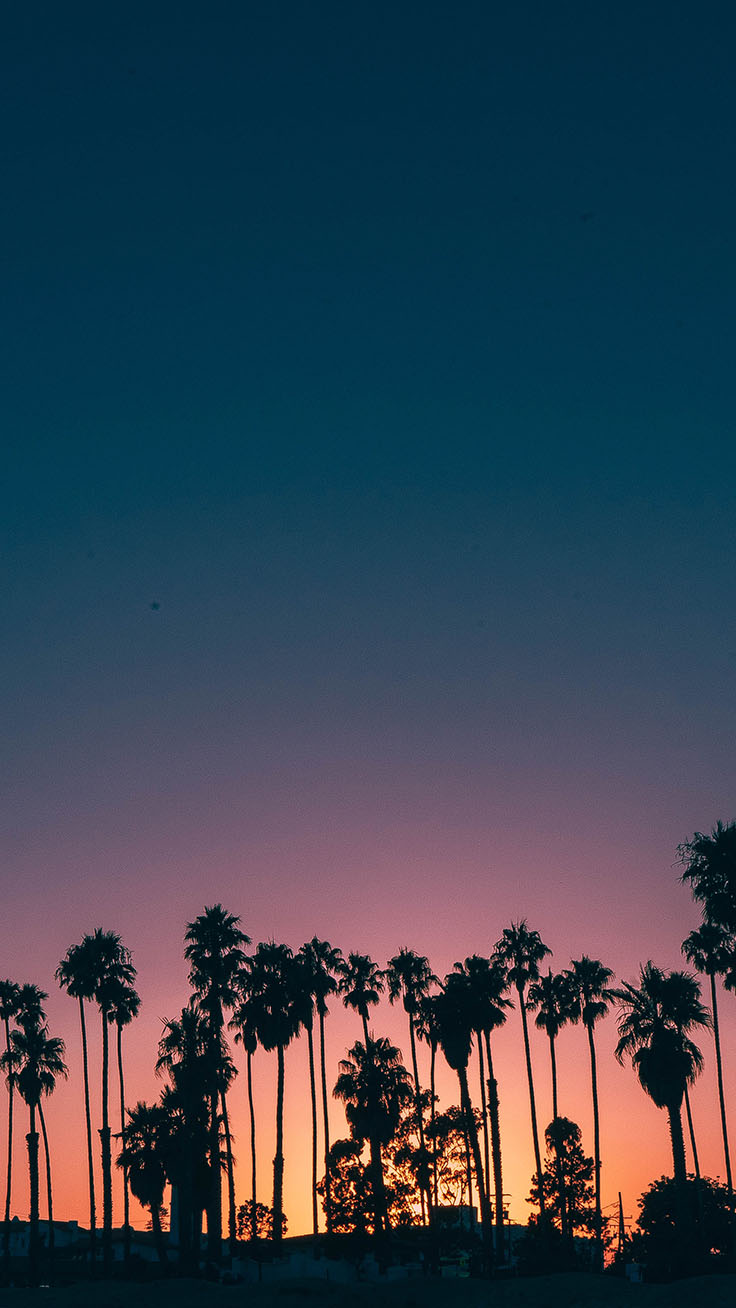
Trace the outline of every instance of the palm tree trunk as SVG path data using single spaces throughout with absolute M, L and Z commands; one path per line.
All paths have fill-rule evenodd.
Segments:
M 318 1211 L 317 1179 L 317 1110 L 312 1017 L 306 1025 L 308 1044 L 308 1056 L 310 1083 L 311 1118 L 312 1132 L 312 1211 L 313 1233 L 315 1237 L 319 1234 Z
M 498 1087 L 493 1071 L 490 1038 L 488 1031 L 485 1036 L 488 1077 L 488 1087 L 491 1146 L 493 1162 L 497 1261 L 505 1262 L 505 1244 L 502 1163 Z
M 541 1182 L 543 1174 L 539 1141 L 532 1068 L 529 1039 L 527 1019 L 523 988 L 517 985 L 517 990 L 522 1022 L 528 1082 L 533 1143 L 537 1176 L 540 1180 L 539 1191 L 539 1205 L 541 1218 L 545 1216 L 545 1208 L 543 1190 Z
M 53 1210 L 52 1181 L 48 1138 L 43 1110 L 41 1101 L 39 1101 L 39 1117 L 41 1126 L 44 1148 L 47 1196 L 48 1228 L 49 1232 L 48 1239 L 48 1252 L 49 1260 L 48 1277 L 49 1283 L 53 1284 L 54 1272 L 55 1238 Z
M 600 1179 L 601 1166 L 600 1147 L 599 1113 L 596 1057 L 593 1028 L 591 1024 L 587 1024 L 591 1069 L 591 1077 L 594 1123 L 594 1158 L 595 1180 L 595 1245 L 598 1270 L 602 1270 L 603 1260 L 602 1227 L 601 1192 Z
M 433 1188 L 433 1204 L 436 1211 L 438 1207 L 438 1178 L 437 1143 L 435 1131 L 436 1110 L 435 1076 L 436 1054 L 436 1045 L 433 1041 L 431 1045 L 430 1068 L 431 1121 L 433 1148 L 432 1158 L 433 1176 L 432 1184 Z
M 284 1049 L 283 1045 L 277 1045 L 278 1070 L 277 1079 L 276 1133 L 276 1149 L 273 1166 L 273 1239 L 277 1244 L 281 1242 L 283 1231 L 283 1172 L 284 1168 L 283 1145 L 284 1070 Z
M 207 1255 L 210 1262 L 219 1265 L 222 1255 L 222 1204 L 219 1115 L 220 1055 L 220 1034 L 218 1026 L 213 1026 L 210 1034 L 211 1044 L 209 1073 L 212 1080 L 212 1087 L 210 1091 L 209 1154 L 209 1190 L 207 1209 Z
M 247 1078 L 250 1124 L 251 1156 L 251 1169 L 252 1173 L 251 1180 L 252 1197 L 251 1222 L 251 1238 L 254 1242 L 257 1238 L 257 1181 L 256 1158 L 256 1125 L 252 1081 L 252 1054 L 248 1050 L 247 1057 Z
M 492 1221 L 489 1202 L 483 1178 L 483 1173 L 478 1135 L 469 1092 L 466 1068 L 460 1067 L 458 1071 L 461 1095 L 461 1102 L 467 1125 L 467 1131 L 475 1169 L 481 1218 L 483 1239 L 489 1271 L 493 1260 L 493 1248 Z
M 730 1155 L 727 1128 L 721 1052 L 715 974 L 711 971 L 710 976 L 711 999 L 716 1057 L 720 1110 L 728 1193 L 732 1196 L 733 1190 Z
M 552 1088 L 552 1098 L 553 1108 L 552 1119 L 556 1120 L 558 1116 L 558 1095 L 557 1072 L 556 1058 L 555 1037 L 549 1034 Z
M 692 1246 L 692 1224 L 688 1219 L 687 1180 L 685 1152 L 680 1103 L 667 1106 L 670 1133 L 673 1157 L 673 1166 L 676 1200 L 676 1225 L 678 1236 L 677 1270 L 682 1270 L 688 1265 L 688 1254 Z
M 112 1173 L 108 1094 L 109 1072 L 109 1046 L 107 1012 L 103 1007 L 102 1011 L 102 1127 L 100 1131 L 103 1186 L 103 1265 L 105 1274 L 109 1276 L 112 1270 L 113 1255 L 112 1242 Z
M 3 1257 L 4 1279 L 7 1283 L 10 1278 L 10 1231 L 11 1209 L 12 1169 L 13 1122 L 14 1088 L 13 1078 L 8 1076 L 8 1131 L 6 1190 L 3 1236 Z M 6 1015 L 4 1023 L 6 1042 L 6 1051 L 10 1059 L 10 1037 L 9 1020 Z
M 490 1194 L 490 1172 L 489 1139 L 484 1060 L 482 1038 L 481 1031 L 476 1031 L 476 1037 L 478 1048 L 481 1104 L 482 1114 L 484 1152 L 483 1156 L 484 1168 L 484 1182 L 487 1194 Z
M 390 1231 L 390 1223 L 383 1174 L 383 1166 L 380 1141 L 371 1135 L 369 1142 L 370 1165 L 372 1177 L 374 1222 L 374 1235 L 378 1244 Z
M 686 1110 L 686 1115 L 688 1126 L 688 1131 L 693 1159 L 694 1172 L 697 1180 L 700 1181 L 700 1172 L 693 1120 L 688 1089 L 686 1084 L 684 1092 L 684 1099 Z
M 362 1024 L 363 1026 L 364 1038 L 366 1050 L 368 1050 L 370 1042 L 367 1017 L 365 1013 L 361 1013 Z
M 325 1056 L 324 1012 L 319 1012 L 320 1034 L 320 1054 L 324 1142 L 325 1158 L 325 1205 L 326 1225 L 328 1234 L 332 1234 L 332 1205 L 331 1182 L 329 1160 L 330 1140 Z
M 165 1268 L 168 1263 L 166 1244 L 161 1223 L 161 1217 L 159 1205 L 153 1204 L 151 1207 L 151 1218 L 154 1241 L 160 1265 Z
M 84 1001 L 80 995 L 79 1002 L 83 1059 L 83 1074 L 88 1160 L 88 1173 L 90 1204 L 90 1257 L 91 1275 L 95 1275 L 96 1245 L 96 1213 L 92 1133 L 91 1118 L 88 1055 Z
M 31 1286 L 36 1286 L 39 1281 L 39 1184 L 38 1151 L 39 1139 L 35 1124 L 35 1112 L 33 1104 L 29 1106 L 30 1120 L 30 1129 L 26 1136 L 29 1164 L 30 1209 L 29 1232 L 29 1282 Z
M 231 1257 L 236 1256 L 237 1250 L 236 1214 L 234 1179 L 234 1168 L 232 1148 L 232 1141 L 229 1124 L 225 1092 L 222 1088 L 220 1097 L 226 1152 L 226 1161 L 228 1188 L 228 1233 L 229 1249 Z
M 124 1262 L 126 1270 L 129 1270 L 131 1253 L 130 1202 L 129 1191 L 128 1168 L 124 1165 L 123 1172 L 124 1212 L 123 1238 L 124 1246 Z M 120 1132 L 121 1150 L 125 1148 L 125 1096 L 122 1051 L 122 1024 L 117 1022 L 117 1056 L 120 1102 L 120 1116 L 121 1128 Z
M 415 1101 L 420 1145 L 421 1161 L 420 1200 L 422 1220 L 422 1224 L 426 1225 L 427 1216 L 426 1208 L 429 1204 L 428 1184 L 426 1174 L 426 1149 L 421 1098 L 421 1091 L 419 1079 L 415 1032 L 412 1014 L 409 1013 L 410 1044 L 415 1092 Z

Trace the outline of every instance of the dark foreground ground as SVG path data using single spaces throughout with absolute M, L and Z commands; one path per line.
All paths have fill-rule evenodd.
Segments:
M 304 1280 L 263 1287 L 248 1285 L 226 1287 L 193 1280 L 154 1281 L 142 1284 L 78 1284 L 61 1289 L 21 1290 L 0 1290 L 0 1308 L 27 1308 L 30 1302 L 42 1308 L 241 1308 L 349 1308 L 491 1308 L 687 1308 L 736 1308 L 736 1275 L 693 1278 L 670 1285 L 633 1285 L 608 1277 L 572 1274 L 551 1277 L 521 1278 L 508 1282 L 418 1280 L 380 1287 L 369 1283 L 343 1286 Z

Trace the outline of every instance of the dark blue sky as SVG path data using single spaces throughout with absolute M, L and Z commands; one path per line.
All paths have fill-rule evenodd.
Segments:
M 206 832 L 220 828 L 225 796 L 252 794 L 247 820 L 279 826 L 290 813 L 332 812 L 351 766 L 368 780 L 360 793 L 380 829 L 382 805 L 484 804 L 499 786 L 523 807 L 543 793 L 557 812 L 586 790 L 604 804 L 613 776 L 630 782 L 615 811 L 655 775 L 659 789 L 695 785 L 683 837 L 732 791 L 736 634 L 733 628 L 734 107 L 732 6 L 532 4 L 267 5 L 23 5 L 6 15 L 2 74 L 7 151 L 2 229 L 6 316 L 4 514 L 6 732 L 19 743 L 9 771 L 15 839 L 81 811 L 88 823 L 126 804 L 148 833 L 186 813 Z

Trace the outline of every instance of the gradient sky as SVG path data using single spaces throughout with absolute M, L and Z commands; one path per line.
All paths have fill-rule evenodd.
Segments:
M 698 916 L 673 867 L 677 842 L 735 813 L 734 446 L 734 13 L 731 5 L 519 3 L 284 4 L 20 5 L 4 15 L 3 405 L 6 442 L 2 468 L 3 933 L 0 973 L 49 988 L 51 1027 L 66 1038 L 72 1078 L 50 1105 L 59 1216 L 85 1216 L 77 1010 L 52 982 L 66 947 L 97 925 L 120 931 L 135 955 L 144 1009 L 129 1039 L 129 1098 L 156 1094 L 152 1069 L 161 1020 L 187 1000 L 182 931 L 204 905 L 222 900 L 252 937 L 298 945 L 313 934 L 384 961 L 403 944 L 428 954 L 437 973 L 471 951 L 488 953 L 510 918 L 525 915 L 553 949 L 556 968 L 587 952 L 630 980 L 646 957 L 671 968 Z M 601 1027 L 603 1204 L 623 1189 L 627 1213 L 648 1181 L 670 1167 L 665 1120 L 610 1057 L 616 1026 Z M 532 1164 L 517 1013 L 497 1041 L 506 1173 L 514 1216 L 524 1219 Z M 286 1207 L 292 1233 L 309 1225 L 304 1051 L 295 1047 L 287 1063 Z M 592 1153 L 585 1041 L 577 1029 L 561 1036 L 561 1110 L 580 1121 Z M 721 1173 L 710 1048 L 694 1099 L 705 1172 Z M 259 1055 L 260 1197 L 270 1196 L 274 1059 Z M 361 1032 L 354 1018 L 336 1013 L 330 1036 L 332 1065 Z M 736 1011 L 723 999 L 728 1087 L 736 1085 Z M 549 1120 L 547 1053 L 541 1037 L 534 1047 L 544 1121 Z M 243 1077 L 233 1090 L 235 1130 L 247 1158 Z M 403 1014 L 380 1011 L 375 1030 L 403 1038 Z M 19 1133 L 17 1211 L 27 1204 Z

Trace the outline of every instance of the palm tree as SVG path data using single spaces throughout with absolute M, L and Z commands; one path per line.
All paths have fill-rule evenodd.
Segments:
M 692 931 L 683 943 L 682 950 L 685 957 L 700 973 L 708 976 L 710 984 L 712 1018 L 716 1057 L 721 1123 L 728 1191 L 731 1196 L 733 1189 L 726 1115 L 715 975 L 733 972 L 736 962 L 733 936 L 721 926 L 714 923 L 704 922 L 700 928 Z
M 330 1138 L 325 1051 L 325 1019 L 328 1012 L 327 999 L 338 990 L 338 980 L 344 961 L 340 950 L 331 946 L 328 942 L 319 940 L 315 935 L 300 951 L 309 959 L 313 997 L 319 1020 L 320 1048 L 320 1063 L 324 1150 L 324 1195 L 327 1232 L 332 1234 L 332 1205 L 330 1157 Z
M 582 1021 L 587 1033 L 590 1058 L 594 1124 L 595 1212 L 595 1234 L 597 1258 L 602 1267 L 603 1254 L 600 1176 L 601 1166 L 597 1072 L 594 1030 L 596 1023 L 607 1015 L 610 1003 L 616 996 L 609 984 L 613 978 L 613 972 L 599 961 L 584 955 L 581 959 L 572 961 L 568 974 L 573 1000 L 572 1021 Z
M 378 1241 L 389 1232 L 389 1218 L 385 1190 L 381 1148 L 390 1142 L 397 1130 L 402 1105 L 412 1098 L 411 1082 L 398 1049 L 383 1037 L 370 1041 L 370 1048 L 357 1041 L 349 1051 L 347 1058 L 339 1062 L 340 1072 L 333 1094 L 344 1103 L 348 1123 L 353 1139 L 369 1143 L 372 1198 L 374 1217 L 374 1235 Z
M 683 868 L 682 881 L 688 882 L 695 899 L 703 905 L 704 916 L 708 922 L 720 925 L 731 934 L 736 933 L 736 821 L 726 825 L 719 821 L 710 834 L 696 832 L 690 841 L 681 843 L 677 848 L 678 860 Z
M 222 1118 L 225 1126 L 228 1158 L 229 1219 L 228 1228 L 231 1253 L 235 1253 L 237 1241 L 233 1166 L 225 1095 L 223 1049 L 224 1010 L 233 1008 L 237 999 L 238 978 L 247 958 L 242 948 L 250 943 L 250 938 L 239 928 L 240 918 L 229 913 L 219 903 L 205 909 L 195 920 L 187 925 L 185 936 L 185 957 L 190 964 L 189 979 L 208 1027 L 210 1058 L 210 1177 L 212 1189 L 207 1211 L 208 1241 L 208 1257 L 218 1263 L 221 1256 L 222 1233 L 219 1122 L 218 1104 L 222 1105 Z
M 543 943 L 538 932 L 529 928 L 524 918 L 504 930 L 501 938 L 495 946 L 494 959 L 504 965 L 509 982 L 515 986 L 518 996 L 522 1025 L 528 1082 L 533 1143 L 537 1175 L 542 1177 L 542 1164 L 537 1121 L 531 1057 L 526 1013 L 527 1011 L 525 993 L 528 986 L 540 978 L 539 963 L 552 951 Z M 544 1216 L 544 1196 L 540 1188 L 539 1202 L 541 1215 Z
M 574 1006 L 569 977 L 565 972 L 554 973 L 548 968 L 548 972 L 530 985 L 527 998 L 528 1010 L 536 1012 L 535 1025 L 547 1035 L 550 1048 L 552 1087 L 553 1120 L 558 1119 L 558 1095 L 556 1053 L 555 1041 L 560 1031 L 565 1024 L 573 1019 Z
M 496 1248 L 499 1261 L 504 1259 L 504 1230 L 503 1183 L 498 1086 L 494 1073 L 490 1035 L 506 1022 L 506 1010 L 514 1006 L 506 996 L 508 986 L 504 967 L 497 961 L 476 954 L 465 959 L 464 965 L 455 964 L 456 969 L 465 973 L 469 985 L 474 1027 L 478 1044 L 482 1087 L 483 1083 L 482 1037 L 485 1045 L 488 1079 L 488 1113 L 490 1120 L 491 1152 L 493 1161 L 495 1222 L 496 1226 Z M 484 1135 L 487 1139 L 485 1116 L 485 1100 L 483 1096 L 484 1118 Z M 486 1146 L 486 1176 L 489 1177 L 487 1150 Z M 490 1177 L 487 1183 L 490 1191 Z
M 115 1025 L 117 1036 L 117 1058 L 120 1104 L 120 1136 L 123 1154 L 126 1141 L 124 1076 L 122 1050 L 122 1030 L 133 1021 L 140 1009 L 140 997 L 132 985 L 120 979 L 111 989 L 111 1005 L 108 1016 L 110 1023 Z M 123 1173 L 124 1207 L 124 1224 L 123 1231 L 125 1264 L 129 1265 L 131 1248 L 131 1233 L 129 1213 L 129 1189 L 127 1165 L 118 1163 Z
M 687 1180 L 681 1108 L 686 1085 L 693 1083 L 703 1065 L 702 1053 L 689 1034 L 693 1030 L 706 1028 L 711 1024 L 708 1012 L 699 1000 L 699 988 L 693 977 L 689 1012 L 684 1012 L 682 990 L 678 979 L 683 973 L 667 973 L 648 962 L 641 967 L 639 987 L 626 982 L 615 994 L 621 1013 L 616 1057 L 621 1063 L 629 1055 L 642 1087 L 656 1105 L 667 1111 L 672 1146 L 674 1179 L 678 1197 L 678 1224 L 683 1245 L 687 1243 Z
M 90 1096 L 88 1052 L 84 1003 L 94 998 L 96 975 L 91 945 L 91 937 L 87 934 L 79 944 L 70 947 L 56 969 L 55 977 L 61 988 L 66 990 L 70 997 L 77 999 L 79 1004 L 82 1045 L 84 1097 L 87 1143 L 90 1237 L 90 1264 L 94 1275 L 96 1251 L 96 1210 Z
M 389 960 L 385 975 L 388 986 L 389 999 L 392 1005 L 400 998 L 408 1018 L 416 1110 L 421 1159 L 419 1173 L 420 1199 L 423 1223 L 425 1219 L 425 1199 L 427 1210 L 431 1209 L 428 1163 L 428 1156 L 425 1142 L 421 1092 L 419 1078 L 416 1045 L 416 1025 L 420 1002 L 430 993 L 430 987 L 438 981 L 431 970 L 428 959 L 403 946 L 397 954 Z
M 251 1240 L 255 1241 L 258 1237 L 256 1126 L 252 1079 L 252 1060 L 258 1046 L 256 1016 L 248 987 L 248 971 L 246 967 L 241 975 L 239 982 L 239 997 L 229 1027 L 234 1033 L 234 1042 L 242 1044 L 246 1054 L 247 1088 L 250 1124 L 251 1170 Z
M 385 988 L 384 972 L 367 956 L 352 951 L 340 966 L 340 975 L 339 988 L 345 1007 L 352 1007 L 361 1016 L 364 1036 L 364 1048 L 369 1050 L 370 1042 L 368 1027 L 369 1009 L 377 1004 Z
M 432 1140 L 432 1206 L 436 1210 L 439 1204 L 438 1185 L 438 1167 L 436 1121 L 436 1106 L 435 1077 L 436 1055 L 439 1044 L 439 1030 L 435 1005 L 436 995 L 426 995 L 420 1001 L 415 1021 L 417 1037 L 430 1046 L 430 1132 Z
M 439 1042 L 448 1065 L 456 1072 L 460 1086 L 461 1104 L 465 1119 L 465 1126 L 475 1169 L 483 1233 L 489 1265 L 492 1259 L 492 1218 L 488 1196 L 484 1180 L 475 1115 L 473 1111 L 468 1084 L 467 1071 L 472 1045 L 473 1019 L 473 998 L 467 976 L 460 972 L 453 972 L 446 977 L 439 994 L 435 997 L 434 1006 Z
M 283 1177 L 284 1165 L 283 1142 L 283 1119 L 285 1064 L 285 1049 L 305 1022 L 308 1000 L 303 989 L 301 972 L 289 947 L 271 942 L 259 943 L 252 958 L 248 960 L 248 988 L 253 1004 L 253 1018 L 259 1044 L 267 1051 L 277 1050 L 276 1148 L 273 1166 L 273 1225 L 274 1241 L 279 1244 L 283 1235 Z
M 111 1011 L 121 986 L 132 987 L 136 974 L 130 954 L 118 933 L 97 928 L 88 940 L 90 963 L 94 978 L 94 998 L 98 1005 L 102 1024 L 102 1083 L 101 1108 L 102 1126 L 100 1130 L 103 1186 L 103 1264 L 106 1274 L 111 1274 L 113 1260 L 112 1237 L 113 1210 L 111 1132 L 109 1117 L 109 1042 L 108 1035 Z
M 13 1117 L 14 1082 L 13 1076 L 8 1076 L 8 1129 L 6 1190 L 3 1235 L 3 1258 L 4 1280 L 9 1282 L 10 1274 L 10 1238 L 12 1171 Z M 10 1056 L 10 1022 L 17 1013 L 19 994 L 19 986 L 8 979 L 0 982 L 0 1019 L 3 1023 L 5 1031 L 5 1052 Z
M 160 1104 L 150 1105 L 140 1100 L 127 1114 L 128 1119 L 117 1165 L 122 1171 L 136 1199 L 150 1210 L 153 1234 L 159 1260 L 163 1267 L 167 1264 L 166 1244 L 162 1230 L 161 1217 L 166 1180 L 164 1140 L 168 1125 L 168 1115 Z
M 198 1265 L 202 1210 L 210 1199 L 212 1187 L 208 1157 L 209 1141 L 209 1117 L 207 1105 L 211 1079 L 211 1051 L 209 1024 L 195 1005 L 191 1004 L 182 1010 L 180 1018 L 167 1020 L 158 1046 L 157 1075 L 168 1074 L 170 1085 L 162 1093 L 162 1105 L 167 1112 L 166 1159 L 167 1173 L 179 1196 L 178 1214 L 180 1259 L 185 1271 L 195 1275 Z
M 64 1043 L 60 1038 L 50 1036 L 39 1001 L 37 1006 L 33 1004 L 19 1014 L 19 1027 L 11 1032 L 10 1049 L 1 1057 L 6 1074 L 13 1078 L 20 1094 L 29 1109 L 29 1131 L 26 1137 L 29 1163 L 30 1198 L 29 1279 L 32 1285 L 38 1284 L 40 1247 L 39 1234 L 39 1196 L 38 1133 L 36 1127 L 36 1112 L 40 1110 L 42 1097 L 52 1093 L 58 1077 L 66 1077 L 67 1071 L 64 1061 Z M 32 987 L 40 1001 L 47 997 L 44 993 Z M 50 1179 L 50 1165 L 47 1165 L 47 1180 Z

